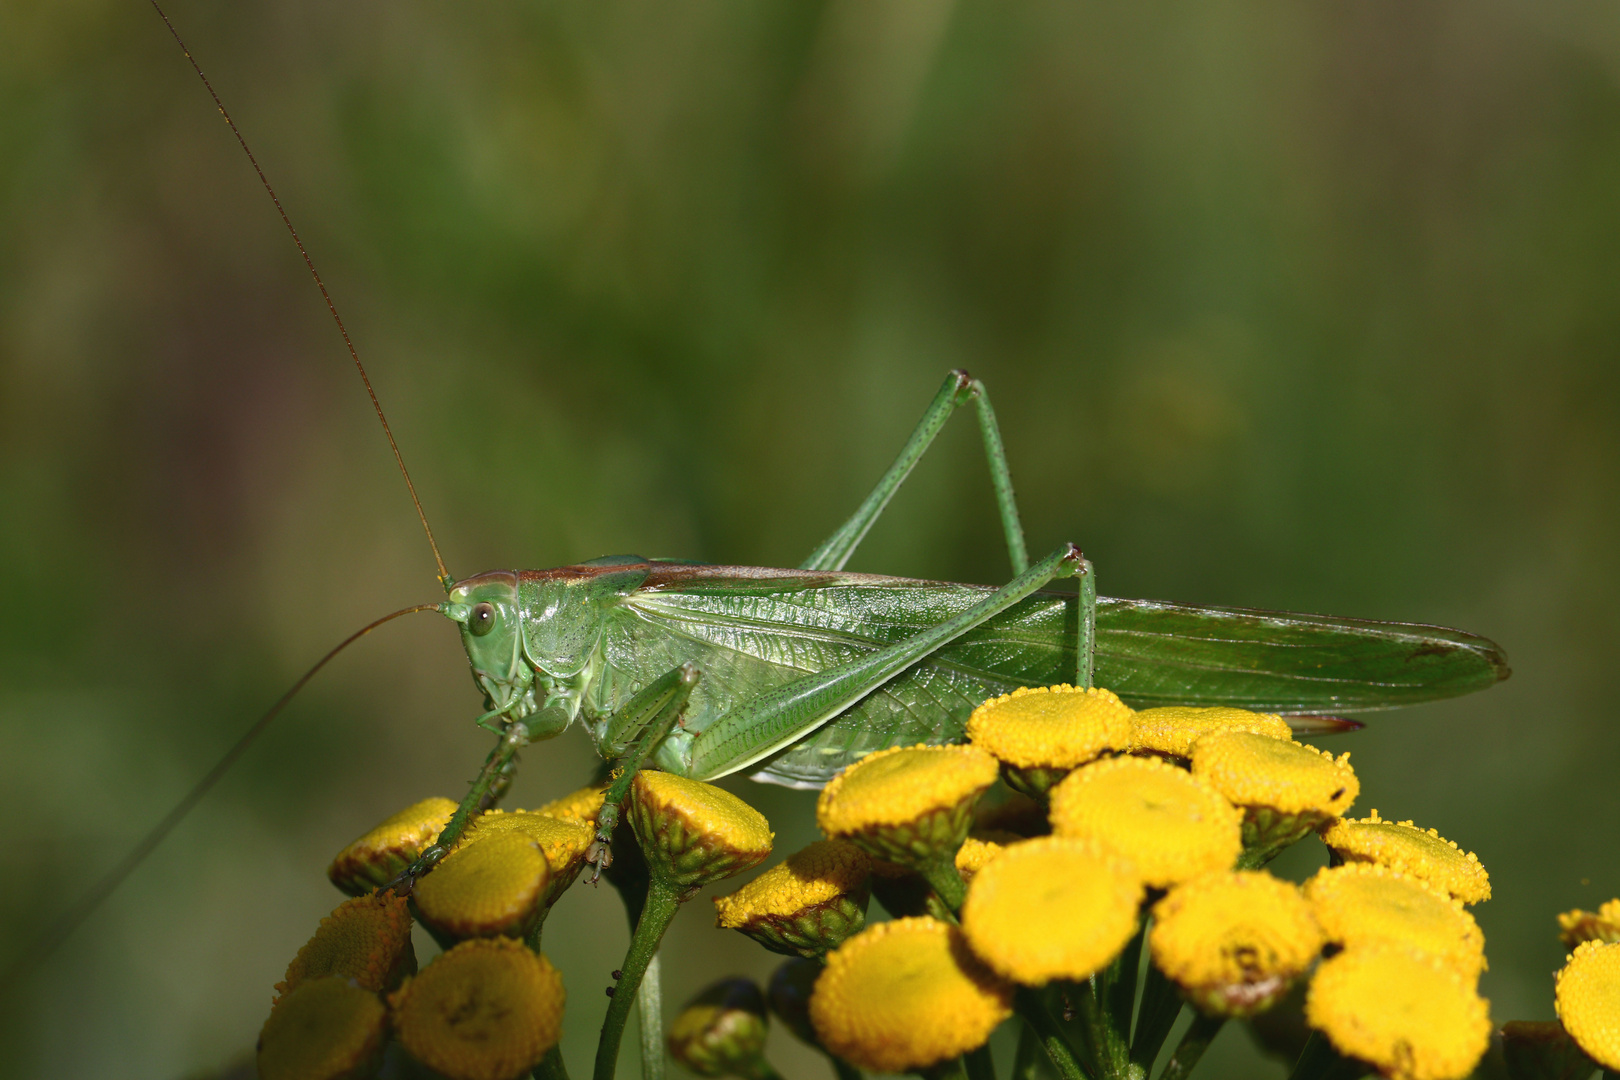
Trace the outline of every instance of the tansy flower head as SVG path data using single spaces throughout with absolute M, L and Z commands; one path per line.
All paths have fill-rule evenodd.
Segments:
M 1304 892 L 1329 941 L 1351 948 L 1378 942 L 1402 944 L 1450 963 L 1465 979 L 1476 980 L 1485 966 L 1484 937 L 1477 923 L 1458 901 L 1414 878 L 1376 864 L 1352 863 L 1320 871 L 1305 884 Z
M 1112 691 L 1063 686 L 1022 688 L 982 703 L 969 717 L 965 732 L 974 745 L 1000 759 L 1009 787 L 1040 797 L 1069 771 L 1109 750 L 1122 749 L 1130 742 L 1132 712 Z
M 1470 1074 L 1487 1048 L 1491 1030 L 1487 1002 L 1476 993 L 1471 983 L 1444 962 L 1399 946 L 1373 945 L 1343 951 L 1321 964 L 1311 982 L 1306 1001 L 1306 1022 L 1323 1033 L 1341 1054 L 1367 1062 L 1392 1080 L 1457 1080 Z
M 579 789 L 533 810 L 531 813 L 558 819 L 593 825 L 604 800 L 606 785 L 601 785 Z
M 1124 757 L 1098 762 L 1076 770 L 1052 791 L 1051 818 L 1056 835 L 1093 839 L 1130 859 L 1147 885 L 1163 888 L 1204 873 L 1230 868 L 1241 851 L 1241 813 L 1206 782 L 1164 761 L 1150 758 Z
M 1262 871 L 1228 871 L 1210 874 L 1175 887 L 1153 907 L 1154 921 L 1149 943 L 1155 965 L 1181 987 L 1190 999 L 1204 1011 L 1221 1015 L 1246 1017 L 1272 1007 L 1317 957 L 1323 944 L 1322 933 L 1298 887 Z
M 968 832 L 974 800 L 997 779 L 997 761 L 984 751 L 968 746 L 917 746 L 879 751 L 861 759 L 827 784 L 817 801 L 817 824 L 831 837 L 849 839 L 876 856 L 911 866 L 953 855 Z
M 439 834 L 456 809 L 456 803 L 450 799 L 437 797 L 421 801 L 390 817 L 340 851 L 328 869 L 328 877 L 338 888 L 350 895 L 361 895 L 389 883 L 402 873 Z
M 864 927 L 872 859 L 847 841 L 817 841 L 763 873 L 731 895 L 715 898 L 717 926 L 739 930 L 776 953 L 817 958 Z
M 981 836 L 976 837 L 971 835 L 965 839 L 955 856 L 955 866 L 964 881 L 970 883 L 976 873 L 1005 850 L 1008 844 L 1022 842 L 1022 838 L 1008 834 L 997 834 L 998 839 L 991 839 Z
M 1001 976 L 1029 985 L 1040 985 L 1057 978 L 1084 980 L 1109 963 L 1135 935 L 1143 886 L 1128 862 L 1109 849 L 1091 841 L 1050 836 L 1011 845 L 975 874 L 962 913 L 962 929 L 975 953 Z
M 1283 740 L 1292 739 L 1292 730 L 1279 716 L 1224 706 L 1202 707 L 1170 706 L 1137 711 L 1133 717 L 1131 748 L 1183 758 L 1188 757 L 1193 743 L 1203 736 L 1222 731 L 1244 731 Z
M 401 978 L 415 970 L 416 963 L 410 937 L 411 923 L 405 898 L 392 894 L 373 894 L 346 901 L 325 918 L 289 966 L 283 981 L 275 986 L 278 995 L 288 993 L 304 982 L 333 975 L 353 980 L 360 988 L 376 993 L 396 986 Z
M 959 929 L 925 916 L 880 923 L 851 939 L 828 957 L 826 969 L 817 982 L 809 1010 L 814 1028 L 826 1050 L 861 1068 L 889 1074 L 916 1070 L 983 1045 L 996 1026 L 1011 1014 L 1011 987 L 994 976 L 970 953 Z
M 391 997 L 397 1038 L 418 1061 L 451 1080 L 512 1080 L 530 1070 L 559 1039 L 564 1001 L 562 979 L 548 961 L 510 938 L 482 938 L 466 941 L 439 956 Z
M 1570 1035 L 1587 1055 L 1607 1070 L 1620 1071 L 1620 945 L 1593 940 L 1579 945 L 1557 975 L 1556 994 L 1557 1015 Z
M 425 925 L 451 940 L 498 935 L 522 936 L 533 928 L 549 876 L 545 858 L 534 841 L 520 831 L 489 834 L 455 850 L 414 887 L 416 909 Z
M 695 888 L 717 881 L 759 864 L 770 854 L 773 836 L 765 817 L 738 797 L 716 786 L 663 772 L 643 769 L 635 775 L 627 802 L 628 816 L 652 873 L 681 888 Z
M 1620 899 L 1615 899 L 1602 904 L 1596 913 L 1578 909 L 1558 915 L 1561 942 L 1572 949 L 1585 941 L 1594 940 L 1609 943 L 1620 943 Z
M 261 1031 L 257 1051 L 257 1076 L 266 1080 L 352 1080 L 376 1074 L 387 1030 L 387 1011 L 378 996 L 353 984 L 348 978 L 333 975 L 304 982 L 278 1001 Z
M 1232 803 L 1246 807 L 1264 807 L 1287 815 L 1314 814 L 1324 818 L 1337 815 L 1350 807 L 1359 793 L 1359 782 L 1348 762 L 1348 752 L 1338 758 L 1302 743 L 1241 731 L 1231 731 L 1202 736 L 1191 746 L 1191 772 L 1206 779 Z
M 1375 808 L 1366 819 L 1340 819 L 1323 829 L 1321 835 L 1324 842 L 1343 861 L 1374 862 L 1416 876 L 1467 904 L 1488 900 L 1491 894 L 1488 876 L 1475 854 L 1462 852 L 1456 843 L 1443 839 L 1435 829 L 1422 830 L 1409 821 L 1395 822 L 1382 819 Z
M 752 1080 L 765 1080 L 776 1077 L 763 1057 L 768 1030 L 768 1020 L 764 997 L 753 980 L 741 977 L 724 979 L 710 986 L 689 1001 L 671 1025 L 667 1037 L 669 1051 L 676 1061 L 702 1077 L 736 1076 Z
M 462 845 L 503 832 L 519 832 L 535 843 L 545 859 L 549 873 L 541 899 L 542 908 L 549 908 L 576 879 L 584 865 L 586 853 L 594 837 L 594 828 L 578 820 L 545 815 L 538 811 L 509 813 L 490 811 L 478 817 L 464 836 Z M 597 802 L 601 801 L 598 791 Z

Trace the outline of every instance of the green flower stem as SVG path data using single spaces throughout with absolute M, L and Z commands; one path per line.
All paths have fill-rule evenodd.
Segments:
M 533 1068 L 532 1075 L 533 1080 L 568 1080 L 568 1075 L 565 1063 L 562 1057 L 559 1044 L 552 1047 L 538 1065 Z
M 594 1080 L 614 1080 L 619 1047 L 632 1004 L 638 1000 L 642 979 L 656 953 L 662 937 L 679 908 L 681 889 L 655 879 L 650 883 L 645 904 L 621 970 L 621 977 L 616 986 L 601 1031 L 593 1073 Z
M 966 896 L 967 887 L 956 867 L 954 859 L 955 853 L 953 852 L 943 858 L 935 860 L 922 867 L 918 870 L 952 914 L 959 913 Z
M 641 1047 L 643 1080 L 664 1080 L 665 1053 L 662 1009 L 660 956 L 656 951 L 650 960 L 637 993 L 637 1005 Z
M 1013 1068 L 1012 1080 L 1045 1080 L 1051 1073 L 1042 1067 L 1045 1057 L 1039 1035 L 1031 1024 L 1027 1022 L 1021 1024 Z
M 1150 1073 L 1164 1042 L 1173 1028 L 1183 1007 L 1181 995 L 1174 983 L 1155 966 L 1150 964 L 1143 980 L 1143 991 L 1130 1053 L 1132 1064 L 1140 1068 L 1145 1076 Z
M 1037 990 L 1022 986 L 1017 989 L 1015 997 L 1015 1010 L 1035 1031 L 1042 1046 L 1062 1080 L 1091 1080 L 1089 1074 L 1082 1068 L 1061 1028 L 1048 1009 Z
M 1107 969 L 1084 983 L 1066 983 L 1065 990 L 1078 1022 L 1081 1037 L 1089 1048 L 1091 1060 L 1097 1073 L 1106 1080 L 1126 1080 L 1129 1074 L 1129 1043 L 1126 1034 L 1127 1018 L 1123 1025 L 1108 1008 L 1108 973 Z
M 996 1073 L 988 1043 L 964 1054 L 964 1063 L 969 1080 L 996 1080 Z
M 1226 1017 L 1200 1013 L 1195 1013 L 1193 1021 L 1167 1063 L 1159 1080 L 1185 1080 L 1210 1044 L 1222 1029 L 1227 1021 Z
M 1312 1031 L 1288 1080 L 1355 1080 L 1372 1070 L 1361 1062 L 1341 1056 L 1320 1032 Z

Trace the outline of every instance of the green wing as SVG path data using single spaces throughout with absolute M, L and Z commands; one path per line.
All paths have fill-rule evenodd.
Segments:
M 1482 637 L 1436 627 L 1299 614 L 1101 599 L 1098 612 L 1097 684 L 1114 690 L 1136 708 L 1170 704 L 1219 704 L 1287 714 L 1369 711 L 1446 698 L 1488 687 L 1509 674 L 1501 649 Z M 788 680 L 856 658 L 962 611 L 992 590 L 982 587 L 868 575 L 655 563 L 648 584 L 628 597 L 607 621 L 603 666 L 590 711 L 605 715 L 647 681 L 690 659 L 705 671 L 688 712 L 690 730 L 698 731 L 733 704 Z M 890 680 L 865 700 L 770 760 L 757 778 L 799 786 L 817 786 L 854 759 L 886 746 L 958 740 L 971 709 L 986 698 L 1021 686 L 1073 681 L 1077 599 L 1071 594 L 1041 592 Z

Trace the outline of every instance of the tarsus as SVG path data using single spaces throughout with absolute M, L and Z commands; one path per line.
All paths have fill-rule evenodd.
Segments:
M 271 200 L 311 274 L 335 322 L 367 392 L 405 482 L 436 561 L 440 583 L 447 591 L 453 582 L 438 549 L 424 511 L 386 417 L 353 342 L 331 296 L 290 218 L 240 131 L 209 80 L 157 0 L 149 0 L 205 87 L 221 115 L 230 128 Z
M 207 794 L 308 681 L 346 647 L 385 623 L 407 614 L 438 609 L 436 604 L 421 604 L 385 615 L 352 634 L 328 652 L 273 704 L 137 845 L 84 896 L 61 916 L 49 931 L 34 939 L 0 976 L 0 992 L 13 987 L 56 950 L 168 835 Z

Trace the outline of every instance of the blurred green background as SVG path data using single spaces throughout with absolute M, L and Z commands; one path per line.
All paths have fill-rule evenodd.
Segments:
M 1620 485 L 1620 10 L 1606 3 L 896 4 L 460 5 L 175 2 L 169 11 L 244 129 L 321 267 L 369 365 L 453 572 L 547 566 L 623 551 L 765 565 L 795 564 L 855 506 L 953 365 L 984 377 L 1000 414 L 1033 548 L 1074 538 L 1098 564 L 1104 593 L 1446 623 L 1500 640 L 1517 674 L 1473 699 L 1382 715 L 1330 748 L 1353 751 L 1367 808 L 1435 827 L 1484 859 L 1496 897 L 1475 910 L 1488 936 L 1494 1017 L 1551 1018 L 1556 912 L 1620 894 L 1620 745 L 1615 725 Z M 369 618 L 437 595 L 430 558 L 365 398 L 312 284 L 224 125 L 152 11 L 138 0 L 2 0 L 0 63 L 0 551 L 11 582 L 0 636 L 0 818 L 6 822 L 0 961 L 82 894 L 306 665 Z M 176 1077 L 225 1066 L 250 1050 L 284 965 L 337 899 L 322 870 L 339 846 L 409 800 L 459 792 L 487 748 L 458 640 L 441 620 L 393 623 L 323 674 L 232 776 L 40 973 L 2 989 L 0 1075 Z M 854 568 L 983 583 L 1008 573 L 974 431 L 960 422 L 927 459 L 856 557 Z M 572 996 L 564 1048 L 579 1075 L 626 932 L 614 895 L 576 887 L 547 930 Z M 671 999 L 734 970 L 764 977 L 774 959 L 712 925 L 702 899 L 680 918 L 666 961 Z M 512 805 L 537 804 L 586 780 L 592 757 L 577 731 L 529 752 Z M 784 852 L 812 837 L 809 795 L 737 783 L 771 817 Z M 1207 1076 L 1284 1076 L 1234 1027 L 1216 1044 Z M 824 1073 L 781 1032 L 772 1053 L 791 1077 Z

